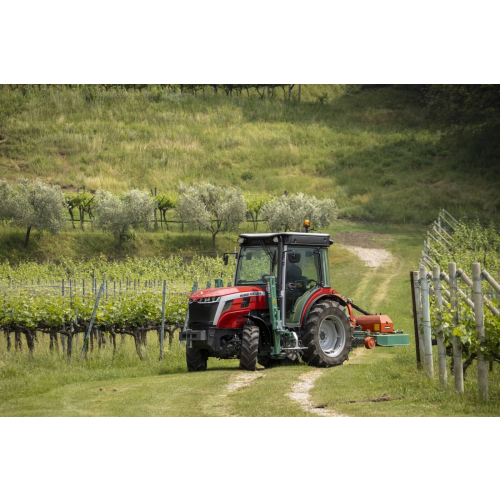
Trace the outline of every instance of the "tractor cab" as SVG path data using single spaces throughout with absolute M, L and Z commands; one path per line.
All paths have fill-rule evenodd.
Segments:
M 300 326 L 301 317 L 308 300 L 319 290 L 330 287 L 330 280 L 328 258 L 328 248 L 333 242 L 328 234 L 320 234 L 283 232 L 283 233 L 243 234 L 239 237 L 240 250 L 238 254 L 234 286 L 246 286 L 251 285 L 266 288 L 268 284 L 269 276 L 274 276 L 276 285 L 277 304 L 284 326 Z

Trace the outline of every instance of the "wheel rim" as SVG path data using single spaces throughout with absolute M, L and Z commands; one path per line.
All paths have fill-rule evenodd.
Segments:
M 344 348 L 346 340 L 345 328 L 342 322 L 338 317 L 332 315 L 324 318 L 319 327 L 319 341 L 321 349 L 326 356 L 333 358 L 338 356 Z

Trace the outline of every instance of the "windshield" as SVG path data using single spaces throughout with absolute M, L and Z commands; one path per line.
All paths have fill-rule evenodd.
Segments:
M 272 274 L 274 276 L 277 247 L 246 247 L 241 249 L 236 276 L 236 285 L 251 284 L 267 284 L 265 276 Z

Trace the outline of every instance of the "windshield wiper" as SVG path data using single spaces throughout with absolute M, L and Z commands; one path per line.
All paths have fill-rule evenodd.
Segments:
M 275 264 L 276 251 L 272 252 L 268 246 L 262 241 L 264 240 L 259 240 L 261 246 L 266 253 L 271 263 L 271 273 L 273 273 Z

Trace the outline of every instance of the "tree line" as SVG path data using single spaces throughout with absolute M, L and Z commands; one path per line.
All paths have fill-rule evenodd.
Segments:
M 25 94 L 38 90 L 48 89 L 52 88 L 56 89 L 85 90 L 85 95 L 87 100 L 95 100 L 100 91 L 106 92 L 115 90 L 120 90 L 136 92 L 150 91 L 154 95 L 160 93 L 176 93 L 197 95 L 199 93 L 212 93 L 215 95 L 224 94 L 228 96 L 238 95 L 239 96 L 245 94 L 249 97 L 251 92 L 255 92 L 261 99 L 273 97 L 276 97 L 278 92 L 282 93 L 284 99 L 291 100 L 293 87 L 298 88 L 297 101 L 301 101 L 302 84 L 94 84 L 90 85 L 86 84 L 2 84 L 3 89 L 17 90 Z
M 167 223 L 166 212 L 173 209 L 182 222 L 190 227 L 207 230 L 212 235 L 212 251 L 216 253 L 216 237 L 222 231 L 236 229 L 239 223 L 250 221 L 257 232 L 259 221 L 267 221 L 270 231 L 301 231 L 304 219 L 308 219 L 313 230 L 325 228 L 337 218 L 338 210 L 334 199 L 321 199 L 301 193 L 291 194 L 287 192 L 280 198 L 263 193 L 244 196 L 239 188 L 218 186 L 208 183 L 193 186 L 179 185 L 177 196 L 169 194 L 154 194 L 144 190 L 134 189 L 117 196 L 105 190 L 98 190 L 95 194 L 85 191 L 63 193 L 60 186 L 49 184 L 39 180 L 32 181 L 24 179 L 16 185 L 4 181 L 0 181 L 0 218 L 26 229 L 25 248 L 28 248 L 31 230 L 46 231 L 56 234 L 64 228 L 65 218 L 64 210 L 69 211 L 71 223 L 75 229 L 75 212 L 79 213 L 79 221 L 82 228 L 86 216 L 101 229 L 114 235 L 120 246 L 131 237 L 135 228 L 149 229 L 153 223 L 157 227 L 157 211 L 161 212 L 160 219 Z

